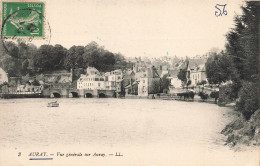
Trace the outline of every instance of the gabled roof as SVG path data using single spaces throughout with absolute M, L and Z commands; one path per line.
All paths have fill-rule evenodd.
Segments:
M 177 76 L 179 72 L 179 70 L 177 69 L 173 69 L 175 70 L 169 70 L 168 75 L 168 77 L 177 77 Z
M 186 70 L 188 67 L 189 62 L 187 61 L 185 61 L 181 63 L 178 67 L 180 70 Z
M 147 68 L 142 77 L 151 78 L 160 78 L 160 76 L 157 71 L 157 70 L 154 66 L 151 68 Z
M 194 70 L 195 69 L 200 65 L 202 65 L 206 63 L 206 60 L 205 59 L 201 59 L 197 58 L 199 59 L 189 59 L 189 65 L 190 69 Z
M 203 71 L 201 72 L 206 71 L 205 66 L 205 64 L 201 64 L 203 65 L 199 65 L 197 69 L 199 71 Z
M 87 70 L 87 74 L 90 75 L 98 74 L 100 72 L 94 67 L 89 67 L 85 70 Z

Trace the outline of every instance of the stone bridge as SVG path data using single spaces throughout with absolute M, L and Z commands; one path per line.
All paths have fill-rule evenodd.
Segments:
M 114 97 L 114 95 L 115 91 L 113 90 L 80 90 L 80 97 L 89 98 L 96 97 L 101 98 L 110 97 Z
M 113 90 L 82 90 L 84 89 L 79 90 L 75 88 L 59 89 L 53 88 L 51 89 L 45 90 L 43 93 L 45 97 L 66 98 L 76 98 L 80 97 L 89 98 L 96 97 L 100 98 L 111 97 L 115 97 L 115 91 Z

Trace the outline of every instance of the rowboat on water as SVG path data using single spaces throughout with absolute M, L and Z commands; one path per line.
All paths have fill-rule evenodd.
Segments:
M 59 103 L 56 101 L 54 102 L 52 102 L 48 103 L 47 107 L 59 107 Z

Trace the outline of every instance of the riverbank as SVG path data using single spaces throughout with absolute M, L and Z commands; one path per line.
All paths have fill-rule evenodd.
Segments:
M 241 115 L 237 113 L 237 118 L 227 125 L 221 132 L 222 135 L 223 133 L 226 137 L 227 136 L 226 144 L 231 146 L 233 147 L 237 145 L 257 146 L 260 146 L 260 110 L 258 110 L 251 116 L 250 120 L 246 121 L 244 117 Z

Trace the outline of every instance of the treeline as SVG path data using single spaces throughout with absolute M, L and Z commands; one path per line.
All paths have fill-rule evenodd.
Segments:
M 206 63 L 206 72 L 208 79 L 209 83 L 214 84 L 220 84 L 228 81 L 231 82 L 231 86 L 230 91 L 226 92 L 232 100 L 237 100 L 236 106 L 238 111 L 242 113 L 246 119 L 249 119 L 252 114 L 259 108 L 258 98 L 259 82 L 258 78 L 259 66 L 259 33 L 258 29 L 260 17 L 260 13 L 257 4 L 258 2 L 246 2 L 244 6 L 241 7 L 242 11 L 242 15 L 237 15 L 234 20 L 235 27 L 228 32 L 226 36 L 227 42 L 225 47 L 226 49 L 220 53 L 213 53 L 208 59 Z
M 12 42 L 7 42 L 5 45 L 8 51 L 5 51 L 0 57 L 0 66 L 7 72 L 10 77 L 28 75 L 34 75 L 45 72 L 50 72 L 58 70 L 63 70 L 65 69 L 69 71 L 71 69 L 83 68 L 84 69 L 90 66 L 97 68 L 100 72 L 105 72 L 117 69 L 125 69 L 128 64 L 125 59 L 124 56 L 119 53 L 113 53 L 109 51 L 104 49 L 104 47 L 100 46 L 95 42 L 92 42 L 85 46 L 72 46 L 71 48 L 67 49 L 61 45 L 57 44 L 53 46 L 54 45 L 41 45 L 38 49 L 34 44 L 27 45 L 23 43 L 18 41 L 18 45 Z

